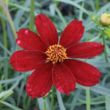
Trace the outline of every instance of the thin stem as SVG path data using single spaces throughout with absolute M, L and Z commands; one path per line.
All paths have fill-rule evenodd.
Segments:
M 105 104 L 106 110 L 110 110 L 110 96 L 105 96 Z
M 0 0 L 0 4 L 3 9 L 4 13 L 6 16 L 12 30 L 14 37 L 15 39 L 17 37 L 15 28 L 10 14 L 8 8 L 8 7 L 4 1 L 2 0 Z
M 67 23 L 59 9 L 56 7 L 56 11 L 62 21 L 64 25 L 64 28 L 67 24 Z
M 35 2 L 34 0 L 31 0 L 30 11 L 30 23 L 29 26 L 31 30 L 33 28 L 34 18 L 34 14 Z
M 96 0 L 96 10 L 98 11 L 100 7 L 100 4 L 99 6 L 100 2 L 99 0 Z
M 86 88 L 86 110 L 91 110 L 91 99 L 90 92 L 90 88 Z
M 55 0 L 53 1 L 59 2 L 63 2 L 71 5 L 81 10 L 86 14 L 87 14 L 89 17 L 91 13 L 89 13 L 91 12 L 87 10 L 75 2 L 71 0 Z
M 2 19 L 1 18 L 1 22 L 3 29 L 2 27 L 3 31 L 3 43 L 5 48 L 7 48 L 7 44 L 8 46 L 7 41 L 7 35 L 6 28 L 6 24 L 4 20 Z
M 25 110 L 27 110 L 29 107 L 31 102 L 31 98 L 29 97 L 27 100 L 27 102 Z
M 51 99 L 51 110 L 55 110 L 54 101 L 54 88 L 52 88 Z
M 105 61 L 108 62 L 108 58 L 107 55 L 108 57 L 106 47 L 106 41 L 104 36 L 102 36 L 103 39 L 103 43 L 105 47 L 104 53 L 105 57 Z
M 43 99 L 44 103 L 43 101 L 43 106 L 44 110 L 46 110 L 46 97 L 44 97 Z
M 65 106 L 64 105 L 62 97 L 59 91 L 56 91 L 57 97 L 58 102 L 60 110 L 66 110 Z M 73 109 L 72 108 L 72 110 L 73 110 Z
M 6 23 L 2 18 L 1 21 L 3 32 L 3 45 L 6 49 L 8 46 L 8 45 L 7 42 L 8 44 L 7 40 L 7 36 L 6 27 Z M 5 75 L 5 78 L 8 79 L 8 68 L 7 61 L 4 61 L 4 67 L 3 71 Z M 7 53 L 8 52 L 4 51 L 4 57 L 7 57 Z M 8 86 L 7 85 L 6 83 L 6 90 Z M 2 11 L 2 10 L 1 9 L 1 11 Z

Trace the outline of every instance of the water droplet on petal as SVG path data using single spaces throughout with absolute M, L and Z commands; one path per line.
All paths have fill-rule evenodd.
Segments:
M 19 40 L 17 40 L 17 44 L 20 44 L 22 42 Z
M 25 34 L 29 33 L 28 32 L 28 30 L 25 30 Z

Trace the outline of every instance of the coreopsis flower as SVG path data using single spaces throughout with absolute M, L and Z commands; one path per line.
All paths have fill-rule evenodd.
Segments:
M 10 62 L 15 70 L 22 72 L 24 72 L 32 70 L 32 73 L 28 78 L 26 86 L 26 90 L 29 96 L 33 97 L 32 98 L 45 96 L 50 90 L 54 85 L 61 93 L 63 93 L 68 94 L 73 91 L 75 90 L 76 84 L 77 83 L 86 86 L 92 86 L 97 84 L 100 80 L 101 74 L 97 68 L 89 64 L 79 60 L 78 58 L 83 59 L 91 58 L 96 56 L 102 53 L 104 48 L 102 47 L 104 46 L 99 43 L 95 42 L 80 42 L 84 32 L 84 27 L 81 21 L 77 20 L 75 20 L 71 21 L 61 34 L 60 38 L 58 38 L 58 34 L 56 29 L 54 25 L 51 21 L 47 16 L 43 14 L 40 14 L 36 16 L 35 21 L 36 29 L 37 27 L 38 34 L 35 33 L 28 29 L 20 29 L 17 33 L 18 37 L 16 41 L 19 46 L 23 48 L 23 50 L 16 51 L 10 58 Z

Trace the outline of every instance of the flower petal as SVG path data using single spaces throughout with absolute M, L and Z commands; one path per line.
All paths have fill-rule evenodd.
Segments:
M 33 74 L 29 76 L 26 87 L 26 90 L 29 96 L 33 97 L 31 98 L 41 97 L 47 94 L 51 88 L 52 86 L 52 66 L 48 64 L 43 65 L 41 68 L 40 68 L 36 70 L 32 73 Z
M 23 48 L 27 50 L 32 50 L 43 51 L 45 48 L 45 44 L 43 44 L 43 41 L 42 43 L 39 37 L 38 37 L 36 33 L 33 32 L 28 29 L 20 29 L 17 33 L 18 37 L 16 41 L 18 45 L 19 45 Z
M 45 62 L 45 55 L 42 53 L 36 51 L 32 51 L 20 50 L 21 51 L 17 51 L 11 56 L 10 61 L 11 64 L 15 70 L 22 72 L 31 70 L 36 69 L 39 64 L 40 66 L 40 64 Z
M 98 69 L 91 65 L 87 63 L 81 62 L 83 61 L 72 60 L 69 60 L 65 61 L 65 64 L 69 67 L 76 79 L 77 83 L 78 83 L 85 86 L 93 86 L 97 84 L 98 83 L 99 83 L 101 75 L 100 71 Z
M 94 42 L 83 42 L 85 43 L 80 43 L 73 46 L 68 49 L 67 52 L 69 57 L 78 58 L 91 58 L 96 56 L 100 54 L 104 51 L 104 46 L 102 44 Z
M 72 91 L 75 89 L 75 79 L 72 73 L 69 68 L 62 63 L 63 64 L 55 64 L 53 68 L 53 74 L 52 79 L 53 77 L 53 82 L 57 89 L 62 93 L 66 93 L 67 95 Z
M 36 16 L 36 20 L 35 20 L 37 31 L 38 29 L 38 32 L 40 35 L 41 40 L 48 46 L 54 44 L 56 44 L 58 41 L 58 35 L 55 27 L 51 20 L 45 15 L 44 14 L 40 14 Z
M 68 47 L 74 44 L 75 43 L 76 43 L 81 39 L 84 32 L 84 28 L 82 22 L 77 20 L 73 20 L 73 21 L 69 23 L 69 24 L 64 30 L 62 33 L 60 41 L 60 44 L 64 46 L 64 47 Z

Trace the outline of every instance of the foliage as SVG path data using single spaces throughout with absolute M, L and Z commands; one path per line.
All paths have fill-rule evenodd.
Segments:
M 46 104 L 46 108 L 45 110 L 51 110 L 50 104 L 51 102 L 51 92 L 49 97 L 42 98 L 38 99 L 32 99 L 28 97 L 25 91 L 25 85 L 27 77 L 30 73 L 30 72 L 24 74 L 14 71 L 12 67 L 10 66 L 9 61 L 10 56 L 13 52 L 19 48 L 16 44 L 15 41 L 16 37 L 16 33 L 20 28 L 27 27 L 34 31 L 35 31 L 35 28 L 33 24 L 34 17 L 33 16 L 39 13 L 43 13 L 49 16 L 55 24 L 57 28 L 59 33 L 60 33 L 67 24 L 68 23 L 73 19 L 79 19 L 83 21 L 85 28 L 85 32 L 84 36 L 82 40 L 85 41 L 96 41 L 101 42 L 105 44 L 105 53 L 93 59 L 89 59 L 86 61 L 94 65 L 98 68 L 99 68 L 102 73 L 102 78 L 100 84 L 96 86 L 91 88 L 87 88 L 77 85 L 77 88 L 70 96 L 62 95 L 57 91 L 54 95 L 55 100 L 54 102 L 55 106 L 55 110 L 86 110 L 84 109 L 90 110 L 90 106 L 88 105 L 91 105 L 91 110 L 110 110 L 110 55 L 110 51 L 109 49 L 110 45 L 108 37 L 109 32 L 103 30 L 107 29 L 110 31 L 109 27 L 105 27 L 100 24 L 99 19 L 101 14 L 105 12 L 110 12 L 110 4 L 109 0 L 73 0 L 0 0 L 0 110 L 44 110 L 44 108 Z

